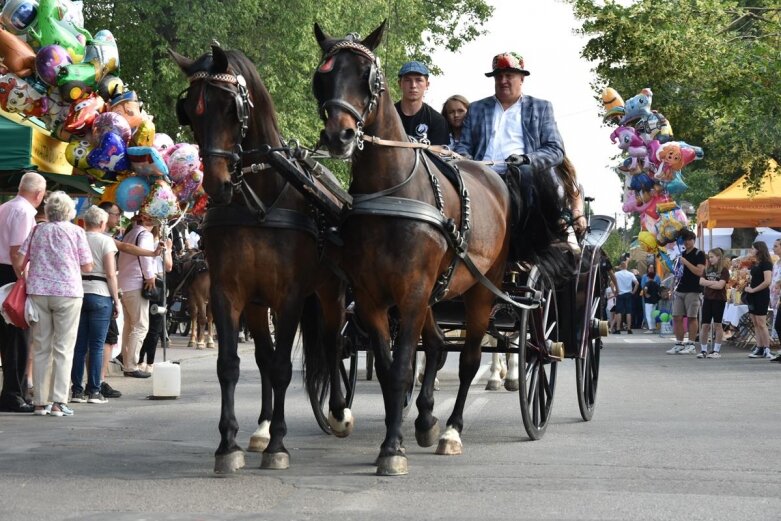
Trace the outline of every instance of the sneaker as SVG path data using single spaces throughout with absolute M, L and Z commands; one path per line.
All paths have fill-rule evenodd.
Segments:
M 693 354 L 696 350 L 694 344 L 689 343 L 691 344 L 685 344 L 683 348 L 676 354 Z
M 74 411 L 65 404 L 60 402 L 55 402 L 51 407 L 50 414 L 55 417 L 70 416 L 74 416 Z
M 628 329 L 626 330 L 627 334 L 633 334 L 633 330 L 632 329 Z
M 697 356 L 697 358 L 702 359 L 704 359 L 708 357 L 708 355 L 707 351 L 701 351 Z
M 667 354 L 677 354 L 684 349 L 684 345 L 676 343 L 673 347 L 666 351 Z
M 51 412 L 51 404 L 44 406 L 36 406 L 33 412 L 34 415 L 45 416 L 50 414 Z
M 121 392 L 112 388 L 106 381 L 101 383 L 100 392 L 105 398 L 118 398 L 122 396 Z
M 758 346 L 755 346 L 752 350 L 748 356 L 750 358 L 755 358 L 759 357 L 760 349 Z
M 768 347 L 766 347 L 760 354 L 760 358 L 768 359 L 772 359 L 773 357 Z
M 118 356 L 110 360 L 110 363 L 117 365 L 120 369 L 124 371 L 124 366 L 121 359 L 121 355 L 118 355 Z
M 83 392 L 79 391 L 73 391 L 70 400 L 71 403 L 85 403 L 87 400 Z
M 716 351 L 714 351 L 707 355 L 707 358 L 712 359 L 717 359 L 721 358 L 721 356 L 720 352 Z
M 99 392 L 92 392 L 94 393 L 90 393 L 87 403 L 96 404 L 101 404 L 106 403 L 109 401 Z

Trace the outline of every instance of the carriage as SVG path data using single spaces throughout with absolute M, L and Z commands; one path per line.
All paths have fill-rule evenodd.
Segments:
M 319 425 L 336 436 L 348 436 L 355 425 L 350 406 L 355 393 L 358 351 L 371 348 L 385 403 L 386 435 L 376 462 L 379 475 L 406 475 L 407 458 L 401 435 L 401 420 L 412 399 L 414 351 L 424 350 L 426 361 L 415 423 L 415 441 L 425 448 L 437 444 L 436 454 L 462 454 L 463 406 L 478 367 L 484 333 L 496 339 L 496 350 L 519 355 L 522 421 L 531 439 L 542 437 L 550 417 L 558 363 L 565 358 L 576 358 L 579 403 L 584 420 L 593 415 L 599 372 L 600 336 L 607 333 L 601 296 L 606 274 L 600 272 L 600 247 L 614 223 L 609 217 L 593 216 L 579 253 L 558 251 L 553 237 L 561 234 L 559 197 L 549 175 L 530 176 L 537 204 L 511 208 L 509 189 L 487 165 L 456 159 L 453 168 L 423 151 L 429 145 L 408 142 L 389 97 L 374 50 L 382 39 L 384 24 L 366 38 L 330 38 L 316 26 L 314 32 L 324 55 L 312 83 L 324 126 L 319 143 L 335 158 L 352 159 L 350 193 L 305 148 L 281 140 L 272 102 L 253 65 L 242 54 L 212 45 L 212 52 L 194 60 L 171 53 L 190 83 L 176 104 L 179 121 L 193 129 L 204 164 L 204 186 L 213 204 L 206 214 L 203 228 L 211 279 L 211 301 L 219 338 L 217 370 L 222 392 L 221 442 L 215 454 L 215 473 L 231 473 L 244 466 L 244 455 L 236 440 L 238 430 L 233 397 L 239 373 L 236 338 L 242 312 L 255 339 L 255 358 L 262 377 L 262 405 L 257 429 L 250 438 L 250 451 L 263 451 L 261 468 L 288 469 L 290 456 L 285 444 L 284 397 L 291 378 L 290 354 L 297 328 L 301 330 L 307 388 Z M 443 434 L 433 413 L 435 376 L 441 352 L 460 350 L 458 397 Z M 509 268 L 511 209 L 524 214 L 524 249 Z M 463 341 L 446 338 L 443 330 L 466 329 Z M 268 310 L 276 318 L 273 342 L 269 331 Z M 348 279 L 354 304 L 344 305 Z M 550 276 L 558 270 L 568 276 Z

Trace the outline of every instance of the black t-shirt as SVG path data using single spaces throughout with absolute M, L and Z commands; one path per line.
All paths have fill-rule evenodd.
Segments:
M 725 287 L 719 290 L 707 287 L 703 287 L 704 297 L 705 299 L 717 301 L 726 301 L 727 293 L 726 284 Z M 730 276 L 729 271 L 726 267 L 722 267 L 721 271 L 711 270 L 706 270 L 704 277 L 705 278 L 710 281 L 716 281 L 723 280 L 728 283 Z
M 660 286 L 654 278 L 649 278 L 646 283 L 644 289 L 645 297 L 645 303 L 650 304 L 657 304 L 660 299 Z
M 683 268 L 683 274 L 679 283 L 676 289 L 677 292 L 701 292 L 701 287 L 699 284 L 699 276 L 690 271 L 688 267 L 684 265 Z M 683 253 L 682 257 L 695 266 L 706 264 L 706 258 L 704 252 L 694 247 L 691 251 Z
M 394 105 L 402 121 L 406 134 L 418 140 L 427 138 L 432 145 L 449 145 L 449 139 L 446 122 L 443 116 L 428 105 L 424 103 L 421 109 L 414 116 L 406 116 L 401 109 L 400 101 Z
M 767 261 L 762 261 L 753 266 L 750 271 L 751 279 L 750 287 L 754 288 L 759 285 L 764 281 L 764 271 L 772 271 L 773 268 L 771 263 Z M 769 292 L 769 288 L 766 288 L 755 294 L 761 294 L 765 291 Z

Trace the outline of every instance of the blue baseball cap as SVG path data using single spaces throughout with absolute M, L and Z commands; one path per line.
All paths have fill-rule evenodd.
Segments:
M 400 78 L 408 74 L 418 74 L 423 76 L 428 77 L 430 73 L 426 65 L 421 62 L 417 61 L 409 61 L 402 65 L 398 73 L 398 77 Z

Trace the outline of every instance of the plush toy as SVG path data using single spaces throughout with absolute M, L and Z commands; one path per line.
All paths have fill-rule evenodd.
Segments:
M 650 88 L 643 88 L 640 93 L 625 101 L 625 115 L 620 121 L 621 125 L 649 116 L 651 113 L 651 106 L 653 94 Z
M 48 110 L 48 98 L 43 95 L 35 89 L 26 81 L 11 73 L 0 76 L 0 107 L 7 112 L 20 113 L 26 116 L 33 116 L 37 117 L 46 114 Z
M 102 30 L 97 32 L 92 40 L 88 41 L 85 50 L 84 62 L 90 63 L 94 65 L 96 70 L 96 81 L 100 82 L 105 76 L 118 70 L 120 65 L 117 43 L 112 33 L 108 30 Z
M 618 147 L 630 156 L 630 161 L 627 170 L 632 171 L 638 169 L 638 159 L 645 159 L 648 152 L 644 142 L 637 134 L 634 128 L 623 126 L 619 126 L 610 135 L 611 142 L 615 144 L 618 140 Z
M 70 111 L 64 125 L 64 129 L 69 132 L 76 135 L 83 136 L 90 132 L 95 119 L 104 111 L 105 103 L 101 97 L 93 93 L 88 97 L 73 103 Z
M 31 76 L 34 72 L 35 68 L 35 53 L 28 43 L 23 41 L 18 37 L 5 30 L 0 27 L 0 60 L 8 71 L 18 76 L 23 78 Z
M 623 99 L 615 89 L 608 87 L 603 90 L 601 96 L 603 106 L 605 110 L 604 119 L 609 120 L 613 119 L 618 120 L 625 115 L 625 104 Z

